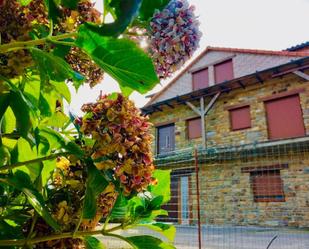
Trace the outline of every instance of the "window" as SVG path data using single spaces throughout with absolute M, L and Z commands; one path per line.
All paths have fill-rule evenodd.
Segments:
M 194 90 L 196 90 L 208 87 L 209 85 L 209 81 L 208 68 L 204 69 L 203 69 L 193 73 L 192 72 L 193 89 Z
M 268 129 L 268 135 L 270 139 L 275 139 L 296 137 L 305 136 L 305 131 L 302 113 L 300 102 L 298 94 L 294 95 L 272 100 L 266 101 L 265 104 L 266 113 Z
M 158 139 L 157 140 L 157 153 L 160 154 L 168 153 L 169 152 L 174 151 L 175 147 L 175 126 L 174 124 L 170 124 L 168 125 L 162 126 L 157 128 Z
M 188 139 L 191 139 L 200 138 L 202 133 L 201 124 L 201 118 L 195 118 L 187 121 L 187 127 L 188 135 Z
M 281 178 L 280 171 L 281 170 L 264 170 L 262 171 L 254 171 L 250 173 L 252 187 L 254 199 L 255 202 L 284 202 L 285 200 L 283 188 L 283 182 Z
M 218 83 L 222 83 L 222 82 L 230 80 L 234 78 L 233 67 L 232 59 L 225 61 L 221 63 L 217 64 L 214 66 L 215 76 L 215 82 Z
M 251 121 L 250 110 L 250 106 L 244 106 L 236 108 L 230 109 L 229 110 L 230 120 L 230 124 L 231 130 L 235 131 L 238 130 L 249 128 L 251 127 Z

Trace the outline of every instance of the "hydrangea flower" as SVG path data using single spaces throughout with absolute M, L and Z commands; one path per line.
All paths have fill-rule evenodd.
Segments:
M 92 149 L 91 156 L 95 165 L 99 170 L 106 171 L 112 171 L 115 178 L 119 180 L 125 194 L 129 195 L 133 191 L 139 192 L 146 189 L 148 185 L 153 184 L 155 179 L 151 176 L 154 170 L 151 148 L 152 135 L 150 133 L 150 129 L 151 125 L 148 121 L 148 117 L 144 117 L 129 99 L 120 94 L 114 99 L 109 96 L 101 96 L 97 102 L 83 105 L 82 110 L 86 113 L 82 119 L 76 120 L 81 126 L 81 131 L 87 136 L 91 136 L 96 142 Z
M 194 13 L 194 6 L 189 6 L 188 0 L 171 0 L 167 7 L 161 11 L 156 11 L 150 23 L 150 51 L 159 77 L 164 78 L 171 76 L 171 74 L 177 70 L 189 59 L 190 59 L 194 52 L 199 46 L 199 41 L 202 33 L 199 30 L 199 23 Z

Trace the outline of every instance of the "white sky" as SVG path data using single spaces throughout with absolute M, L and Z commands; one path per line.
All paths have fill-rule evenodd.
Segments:
M 309 40 L 309 0 L 187 0 L 192 4 L 196 6 L 196 13 L 199 17 L 201 31 L 204 33 L 200 43 L 200 49 L 195 53 L 194 57 L 198 55 L 206 46 L 214 46 L 244 48 L 260 49 L 281 50 L 286 48 Z M 72 94 L 72 98 L 71 107 L 73 111 L 80 114 L 80 106 L 84 103 L 95 101 L 101 90 L 105 93 L 109 93 L 119 91 L 117 83 L 106 74 L 103 82 L 91 90 L 88 86 L 84 86 L 79 89 L 78 94 Z M 143 96 L 137 93 L 133 93 L 131 97 L 139 107 L 143 106 L 147 101 Z M 157 86 L 151 92 L 157 92 L 170 80 L 168 80 Z M 102 9 L 103 0 L 96 0 L 98 9 Z

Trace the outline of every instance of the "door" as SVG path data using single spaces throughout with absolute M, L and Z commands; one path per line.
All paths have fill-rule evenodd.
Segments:
M 189 211 L 190 213 L 189 206 L 189 176 L 182 176 L 180 179 L 180 183 L 181 201 L 181 224 L 185 224 L 185 225 L 189 224 Z
M 157 150 L 158 154 L 162 154 L 174 151 L 175 147 L 175 125 L 173 124 L 169 124 L 171 125 L 161 126 L 163 127 L 158 127 L 158 133 Z

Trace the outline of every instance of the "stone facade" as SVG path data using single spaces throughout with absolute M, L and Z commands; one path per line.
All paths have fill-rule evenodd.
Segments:
M 200 164 L 200 194 L 202 218 L 202 224 L 227 224 L 273 226 L 286 226 L 309 227 L 309 150 L 304 149 L 301 153 L 284 152 L 277 154 L 268 153 L 250 160 L 244 160 L 232 157 L 228 160 Z M 274 78 L 246 88 L 232 91 L 230 93 L 221 95 L 205 119 L 206 125 L 207 144 L 208 148 L 213 148 L 225 146 L 235 146 L 265 142 L 269 141 L 267 128 L 265 108 L 263 98 L 291 92 L 299 92 L 306 134 L 309 135 L 309 83 L 292 73 L 280 78 Z M 280 170 L 285 198 L 285 202 L 254 202 L 250 177 L 250 173 L 242 173 L 242 167 L 260 167 L 277 164 L 284 163 L 288 164 L 288 168 Z M 183 104 L 177 106 L 173 109 L 169 107 L 162 107 L 163 111 L 159 111 L 151 114 L 150 121 L 154 124 L 153 133 L 156 137 L 156 127 L 171 123 L 175 123 L 175 132 L 176 150 L 180 150 L 197 145 L 201 145 L 201 138 L 189 140 L 187 134 L 187 120 L 198 116 L 188 105 Z M 231 132 L 228 108 L 234 105 L 250 105 L 251 123 L 251 128 Z M 190 196 L 190 207 L 193 217 L 196 217 L 196 184 L 194 173 L 190 178 L 191 189 Z M 192 167 L 192 161 L 181 167 Z M 155 142 L 152 149 L 156 152 Z M 207 98 L 206 105 L 211 100 Z M 194 103 L 198 107 L 198 102 Z

